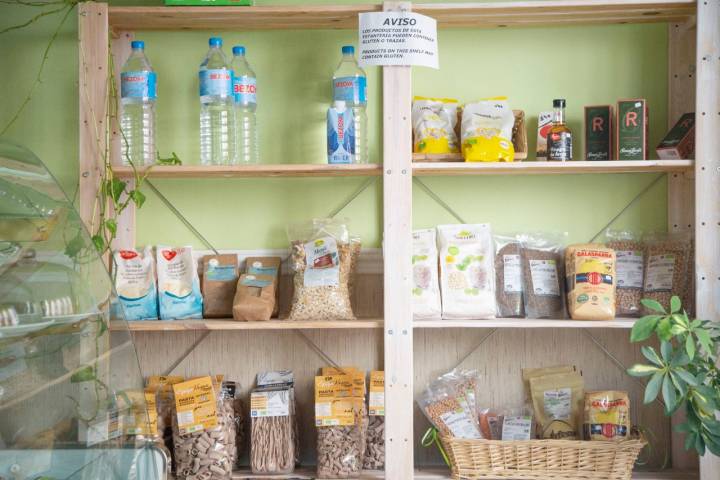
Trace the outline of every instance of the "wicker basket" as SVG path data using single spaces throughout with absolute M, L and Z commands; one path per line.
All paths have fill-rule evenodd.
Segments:
M 569 479 L 578 480 L 630 480 L 634 464 L 640 452 L 647 443 L 641 439 L 633 439 L 620 442 L 552 440 L 506 441 L 443 438 L 442 443 L 452 466 L 452 478 L 456 480 L 497 479 L 511 478 L 516 479 L 559 480 Z

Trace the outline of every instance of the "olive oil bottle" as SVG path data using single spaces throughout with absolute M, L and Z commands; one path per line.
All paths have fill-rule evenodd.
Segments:
M 553 118 L 553 123 L 547 135 L 547 161 L 572 161 L 572 133 L 565 122 L 565 99 L 554 99 L 553 104 L 554 111 Z

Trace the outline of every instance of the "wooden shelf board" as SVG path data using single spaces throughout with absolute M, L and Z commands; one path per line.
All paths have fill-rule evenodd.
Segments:
M 444 162 L 413 162 L 413 175 L 418 176 L 476 175 L 533 175 L 556 174 L 648 173 L 653 172 L 691 172 L 694 168 L 694 160 L 662 160 L 628 161 L 612 160 L 614 161 L 581 161 L 559 162 L 538 162 L 534 161 L 522 162 L 494 162 L 490 163 Z
M 382 166 L 378 164 L 359 164 L 341 165 L 319 164 L 262 164 L 258 165 L 220 166 L 183 165 L 179 166 L 156 166 L 140 168 L 137 170 L 142 173 L 149 169 L 148 177 L 153 178 L 240 178 L 263 177 L 331 177 L 354 176 L 379 176 L 382 172 Z M 114 166 L 114 173 L 119 178 L 133 178 L 133 172 L 130 166 Z
M 633 318 L 620 318 L 610 321 L 579 321 L 573 320 L 539 319 L 501 318 L 495 319 L 463 320 L 418 320 L 414 321 L 414 328 L 531 328 L 608 328 L 631 329 L 637 319 Z
M 358 24 L 358 13 L 380 11 L 383 5 L 362 4 L 358 5 L 288 5 L 243 7 L 239 6 L 217 7 L 210 6 L 186 7 L 140 6 L 109 6 L 109 26 L 116 31 L 157 30 L 264 30 L 287 29 L 356 29 Z
M 377 319 L 363 319 L 352 321 L 299 321 L 277 320 L 249 322 L 237 321 L 229 319 L 208 319 L 204 320 L 137 321 L 123 322 L 111 322 L 110 330 L 121 331 L 126 330 L 147 332 L 217 330 L 223 331 L 238 330 L 285 330 L 308 329 L 367 329 L 382 328 L 384 321 Z
M 314 480 L 316 477 L 316 472 L 314 468 L 298 468 L 294 473 L 283 475 L 259 475 L 253 474 L 248 470 L 238 470 L 234 472 L 232 476 L 233 480 L 258 480 L 262 479 L 285 480 Z M 638 480 L 695 480 L 699 478 L 698 472 L 682 472 L 671 470 L 659 472 L 634 472 L 632 478 Z M 422 468 L 415 471 L 414 480 L 450 480 L 451 476 L 449 470 L 444 467 L 432 467 L 428 468 Z M 381 480 L 385 479 L 384 472 L 380 471 L 363 471 L 359 479 L 362 480 Z
M 586 24 L 641 23 L 683 21 L 696 14 L 696 6 L 694 0 L 540 0 L 507 2 L 414 4 L 413 11 L 437 18 L 440 27 L 481 27 L 490 28 L 512 26 L 546 26 Z M 383 5 L 377 4 L 358 5 L 288 5 L 241 7 L 211 7 L 109 6 L 109 21 L 111 28 L 118 31 L 155 30 L 261 30 L 284 29 L 356 29 L 358 13 L 380 11 Z
M 696 14 L 695 0 L 540 0 L 534 1 L 467 3 L 441 3 L 413 4 L 413 11 L 436 18 L 440 28 L 459 27 L 472 27 L 479 28 L 555 26 L 582 24 L 616 24 L 684 21 Z

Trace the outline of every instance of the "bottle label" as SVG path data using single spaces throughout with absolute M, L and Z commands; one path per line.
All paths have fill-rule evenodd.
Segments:
M 353 163 L 355 155 L 355 141 L 354 122 L 352 110 L 348 108 L 341 112 L 334 108 L 328 109 L 327 140 L 328 164 L 348 164 Z
M 550 132 L 548 135 L 547 142 L 548 160 L 563 161 L 572 160 L 572 135 L 568 132 Z
M 342 100 L 349 104 L 365 104 L 367 101 L 367 82 L 366 77 L 340 77 L 333 80 L 333 92 L 334 100 Z
M 256 78 L 247 76 L 241 76 L 239 77 L 233 77 L 233 94 L 235 103 L 244 105 L 251 104 L 256 104 Z
M 230 71 L 226 69 L 207 69 L 199 72 L 199 85 L 200 83 L 199 93 L 201 97 L 208 96 L 213 96 L 226 97 L 232 95 L 232 75 Z
M 121 73 L 121 98 L 133 98 L 156 99 L 157 95 L 157 77 L 155 72 L 151 71 L 132 71 Z

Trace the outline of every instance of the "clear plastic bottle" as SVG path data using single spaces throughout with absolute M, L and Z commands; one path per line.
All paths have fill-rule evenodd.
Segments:
M 123 164 L 128 165 L 132 162 L 136 166 L 153 164 L 156 158 L 155 135 L 155 104 L 157 96 L 157 78 L 144 52 L 144 41 L 131 41 L 132 52 L 121 70 L 121 116 L 120 120 L 121 134 L 121 152 Z
M 258 163 L 258 145 L 256 115 L 257 100 L 256 95 L 256 76 L 245 56 L 246 50 L 244 46 L 234 46 L 232 50 L 233 54 L 232 68 L 233 72 L 233 91 L 235 104 L 236 124 L 236 164 L 253 164 Z
M 354 121 L 355 143 L 355 163 L 368 163 L 369 154 L 368 149 L 368 133 L 366 108 L 367 104 L 367 79 L 365 71 L 360 67 L 354 55 L 354 46 L 342 46 L 342 52 L 343 56 L 333 76 L 333 101 L 344 101 L 348 107 L 352 108 Z
M 233 163 L 235 158 L 235 118 L 234 103 L 232 93 L 232 71 L 222 50 L 222 39 L 218 37 L 209 38 L 210 49 L 200 66 L 199 75 L 199 92 L 201 105 L 200 120 L 200 130 L 201 164 L 206 165 L 229 165 Z

